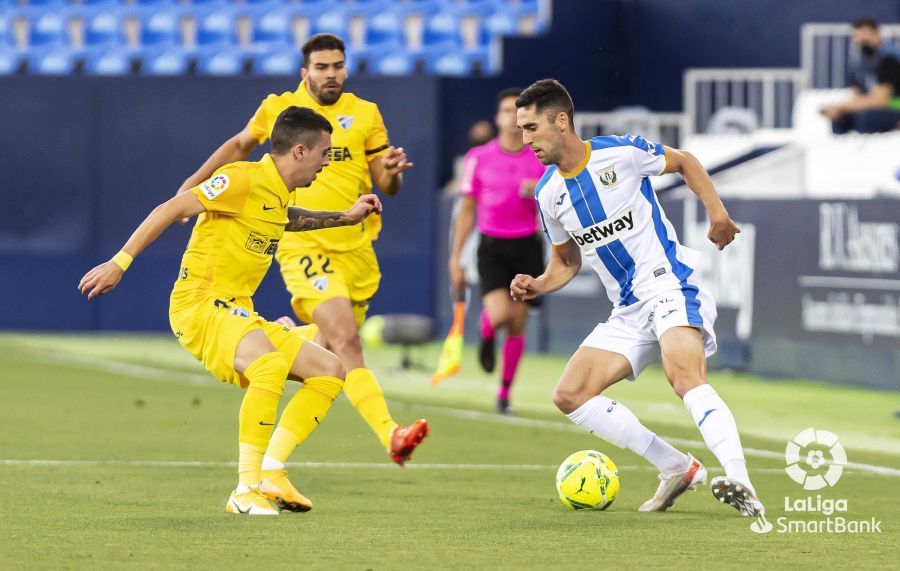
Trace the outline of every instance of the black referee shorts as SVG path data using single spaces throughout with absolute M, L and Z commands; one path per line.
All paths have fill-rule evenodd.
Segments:
M 477 253 L 478 259 L 478 268 L 481 286 L 482 294 L 498 289 L 509 290 L 512 279 L 518 274 L 526 274 L 536 277 L 544 273 L 544 241 L 541 234 L 537 233 L 531 236 L 507 239 L 481 235 Z M 538 307 L 542 304 L 542 297 L 528 302 L 531 306 Z

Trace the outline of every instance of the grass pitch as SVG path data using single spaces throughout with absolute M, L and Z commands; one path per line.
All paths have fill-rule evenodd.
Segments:
M 478 370 L 473 353 L 467 353 L 462 374 L 435 388 L 428 385 L 429 372 L 398 371 L 396 349 L 367 351 L 398 421 L 427 417 L 433 430 L 407 470 L 394 466 L 344 397 L 340 397 L 320 429 L 292 456 L 291 480 L 316 503 L 312 513 L 245 519 L 224 513 L 224 504 L 236 480 L 236 416 L 242 392 L 214 380 L 168 336 L 61 336 L 0 334 L 0 476 L 0 568 L 261 568 L 275 566 L 308 569 L 401 569 L 647 567 L 789 567 L 846 562 L 857 568 L 896 568 L 900 520 L 900 421 L 892 415 L 900 405 L 898 393 L 881 393 L 801 381 L 765 381 L 744 375 L 714 374 L 711 380 L 737 416 L 754 482 L 777 529 L 767 535 L 754 534 L 733 509 L 716 504 L 707 489 L 686 495 L 666 514 L 640 514 L 634 510 L 656 488 L 656 472 L 644 460 L 572 427 L 550 402 L 549 393 L 565 362 L 563 358 L 526 356 L 512 397 L 518 416 L 501 418 L 491 413 L 496 382 Z M 658 369 L 651 369 L 636 383 L 620 383 L 611 391 L 651 428 L 707 463 L 712 476 L 722 473 Z M 604 512 L 570 512 L 556 499 L 553 481 L 556 466 L 572 451 L 588 448 L 603 450 L 619 464 L 623 488 L 613 507 Z M 836 487 L 809 493 L 785 476 L 783 455 L 785 443 L 810 425 L 837 433 L 851 462 Z M 785 498 L 817 497 L 847 499 L 848 512 L 831 514 L 851 520 L 881 520 L 882 534 L 779 533 L 779 516 L 799 521 L 824 520 L 825 514 L 785 512 Z M 419 356 L 423 362 L 435 363 L 438 347 L 428 347 Z

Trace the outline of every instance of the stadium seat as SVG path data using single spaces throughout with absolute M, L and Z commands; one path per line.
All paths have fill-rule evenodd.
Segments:
M 176 0 L 131 0 L 131 3 L 141 7 L 148 6 L 162 7 L 163 6 L 176 4 Z M 119 0 L 124 4 L 130 3 L 126 0 Z
M 30 13 L 29 22 L 28 46 L 35 47 L 65 44 L 67 39 L 67 19 L 63 10 L 47 9 L 46 10 L 34 11 Z
M 415 62 L 413 58 L 403 50 L 399 50 L 383 56 L 376 57 L 369 60 L 367 69 L 369 73 L 377 75 L 408 75 L 414 72 L 415 68 Z
M 432 74 L 448 76 L 468 76 L 471 72 L 471 66 L 470 62 L 463 53 L 456 49 L 453 49 L 447 52 L 434 54 L 426 60 L 426 71 Z
M 146 55 L 142 59 L 141 73 L 145 75 L 167 76 L 184 75 L 190 70 L 190 60 L 187 54 L 181 48 L 175 47 L 171 47 L 161 50 L 155 51 Z
M 208 12 L 203 12 L 197 17 L 196 34 L 196 41 L 198 46 L 226 45 L 237 43 L 237 13 L 235 9 L 226 6 L 214 9 Z
M 84 44 L 89 47 L 94 46 L 119 44 L 124 43 L 124 23 L 121 18 L 122 12 L 113 7 L 104 7 L 86 12 L 84 18 Z
M 17 74 L 19 70 L 24 57 L 22 51 L 14 48 L 0 46 L 0 76 L 12 75 Z
M 13 34 L 14 19 L 12 10 L 1 9 L 0 12 L 0 48 L 7 46 L 11 46 L 15 45 L 15 40 Z
M 444 10 L 426 18 L 422 40 L 423 46 L 428 46 L 441 45 L 451 43 L 458 44 L 460 40 L 460 22 L 458 16 L 454 11 L 448 10 Z
M 254 57 L 251 70 L 254 75 L 261 75 L 296 76 L 301 65 L 301 55 L 299 51 L 295 49 L 284 48 L 260 54 Z
M 218 50 L 202 51 L 197 55 L 197 73 L 201 75 L 228 76 L 241 75 L 244 70 L 244 56 L 238 50 L 227 48 Z
M 276 4 L 256 7 L 252 8 L 250 12 L 252 19 L 251 42 L 256 46 L 262 47 L 279 45 L 284 46 L 300 46 L 312 33 L 315 11 L 302 7 Z
M 26 3 L 28 7 L 36 8 L 34 7 L 58 7 L 67 4 L 66 0 L 30 0 Z
M 320 14 L 314 21 L 314 33 L 329 33 L 337 35 L 343 38 L 347 37 L 347 12 L 341 7 L 336 7 Z
M 101 49 L 88 51 L 85 58 L 84 72 L 88 75 L 103 76 L 116 76 L 127 75 L 131 73 L 133 64 L 134 56 L 134 52 L 121 48 L 116 47 L 108 49 Z
M 35 75 L 68 75 L 75 72 L 77 64 L 77 59 L 73 51 L 63 46 L 53 48 L 46 50 L 32 50 L 29 54 L 29 58 L 28 73 Z
M 142 12 L 141 19 L 140 42 L 141 46 L 159 46 L 180 44 L 181 34 L 181 13 L 178 9 L 153 7 Z
M 364 44 L 367 46 L 374 46 L 383 45 L 387 43 L 397 43 L 402 41 L 404 37 L 402 12 L 398 11 L 388 10 L 371 15 L 365 22 L 365 31 Z
M 267 6 L 261 10 L 254 10 L 253 15 L 253 23 L 251 35 L 251 40 L 254 45 L 268 44 L 281 45 L 292 45 L 291 15 L 288 7 L 281 5 Z

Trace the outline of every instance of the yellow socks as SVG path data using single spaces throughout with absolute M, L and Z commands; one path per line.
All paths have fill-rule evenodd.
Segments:
M 278 402 L 283 392 L 290 365 L 280 352 L 271 352 L 263 355 L 251 364 L 243 373 L 249 382 L 239 413 L 239 484 L 247 486 L 258 485 L 261 481 L 260 470 L 264 453 L 269 443 L 276 418 Z
M 344 386 L 344 390 L 351 403 L 376 434 L 383 446 L 389 450 L 391 432 L 397 425 L 390 415 L 382 390 L 371 370 L 364 368 L 351 369 L 347 374 Z
M 282 466 L 293 450 L 313 432 L 324 418 L 335 399 L 341 391 L 344 382 L 337 377 L 321 376 L 307 378 L 303 385 L 282 412 L 281 419 L 273 434 L 265 453 L 266 463 L 275 462 L 275 466 L 267 466 L 267 470 Z

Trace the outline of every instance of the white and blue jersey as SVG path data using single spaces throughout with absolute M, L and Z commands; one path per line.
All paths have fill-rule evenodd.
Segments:
M 551 242 L 558 245 L 574 240 L 581 249 L 582 257 L 599 276 L 614 307 L 610 321 L 601 325 L 586 339 L 584 344 L 621 353 L 630 359 L 635 376 L 646 365 L 650 347 L 672 326 L 693 326 L 703 331 L 707 355 L 716 351 L 715 337 L 712 327 L 716 316 L 715 301 L 691 277 L 701 254 L 678 243 L 677 235 L 661 207 L 648 177 L 662 174 L 666 165 L 665 149 L 661 144 L 649 142 L 639 136 L 600 136 L 585 142 L 588 152 L 583 163 L 569 174 L 551 165 L 537 184 L 535 192 L 544 229 Z
M 536 186 L 536 195 L 545 232 L 555 245 L 574 240 L 581 249 L 583 258 L 598 274 L 606 289 L 609 298 L 617 306 L 629 306 L 658 292 L 685 286 L 700 254 L 679 244 L 675 231 L 659 204 L 648 177 L 661 174 L 667 164 L 662 144 L 649 142 L 639 136 L 599 136 L 584 143 L 589 147 L 585 163 L 572 173 L 564 173 L 551 165 Z

